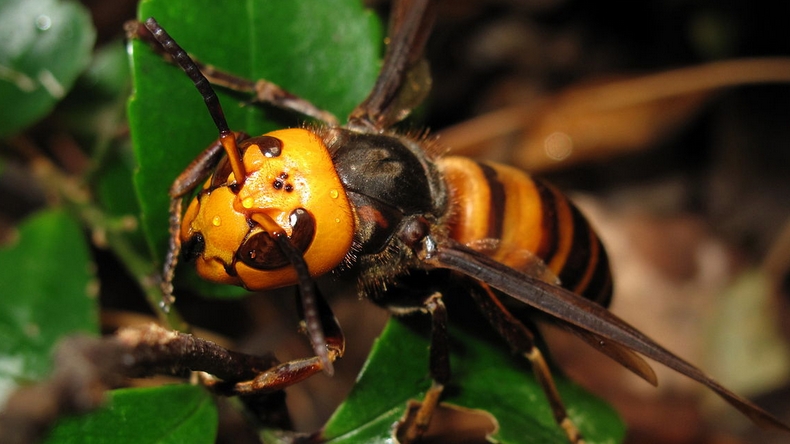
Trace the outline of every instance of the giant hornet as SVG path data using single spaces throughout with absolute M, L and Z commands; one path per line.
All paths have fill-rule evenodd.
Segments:
M 176 262 L 181 255 L 194 264 L 199 275 L 210 281 L 258 290 L 298 285 L 305 328 L 316 357 L 287 363 L 267 371 L 267 376 L 236 386 L 241 394 L 291 385 L 321 371 L 332 374 L 334 361 L 343 355 L 345 343 L 339 326 L 313 280 L 330 272 L 356 276 L 360 293 L 396 314 L 428 312 L 432 325 L 429 371 L 433 382 L 422 403 L 397 434 L 402 442 L 416 441 L 425 432 L 451 374 L 448 351 L 447 317 L 441 283 L 460 282 L 496 332 L 531 364 L 549 402 L 556 421 L 571 443 L 584 442 L 581 433 L 568 417 L 544 356 L 535 344 L 535 330 L 528 316 L 541 316 L 569 330 L 652 384 L 657 380 L 651 368 L 638 354 L 644 355 L 704 384 L 756 423 L 790 431 L 789 427 L 747 400 L 740 397 L 605 309 L 613 291 L 608 259 L 600 240 L 579 210 L 554 187 L 506 165 L 440 155 L 436 143 L 426 137 L 398 133 L 390 128 L 408 115 L 428 91 L 422 53 L 435 17 L 435 3 L 429 0 L 394 1 L 384 62 L 372 91 L 341 127 L 331 114 L 267 81 L 249 82 L 192 59 L 152 17 L 136 26 L 134 33 L 183 69 L 203 97 L 220 137 L 196 157 L 170 188 L 170 244 L 163 268 L 164 305 L 171 303 Z M 246 91 L 254 84 L 260 101 L 319 120 L 323 125 L 280 130 L 257 136 L 231 131 L 208 77 L 226 87 Z M 182 202 L 198 190 L 185 211 Z

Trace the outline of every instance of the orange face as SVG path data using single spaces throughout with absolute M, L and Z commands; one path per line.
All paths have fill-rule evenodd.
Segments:
M 242 160 L 247 177 L 236 193 L 230 185 L 237 181 L 233 173 L 219 167 L 215 173 L 227 177 L 210 177 L 200 195 L 191 202 L 185 214 L 181 230 L 181 241 L 186 244 L 199 234 L 203 237 L 202 251 L 196 258 L 197 271 L 204 278 L 213 282 L 240 285 L 252 290 L 271 289 L 296 283 L 296 274 L 290 263 L 282 259 L 282 254 L 257 220 L 272 221 L 287 233 L 293 244 L 301 250 L 312 276 L 322 275 L 338 265 L 350 248 L 354 231 L 354 220 L 351 207 L 327 149 L 319 137 L 307 129 L 288 129 L 268 133 L 244 147 Z M 280 145 L 274 150 L 261 145 L 272 138 Z

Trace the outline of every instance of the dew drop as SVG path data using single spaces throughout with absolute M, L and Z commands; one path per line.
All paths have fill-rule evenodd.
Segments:
M 40 31 L 45 31 L 51 28 L 52 24 L 52 18 L 47 15 L 42 14 L 36 17 L 35 21 L 35 25 Z

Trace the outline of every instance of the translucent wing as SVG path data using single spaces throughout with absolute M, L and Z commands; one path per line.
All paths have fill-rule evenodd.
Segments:
M 425 97 L 430 89 L 430 76 L 427 65 L 422 57 L 424 48 L 435 18 L 435 2 L 428 0 L 402 0 L 395 4 L 391 13 L 388 36 L 388 44 L 382 69 L 370 94 L 350 115 L 348 126 L 352 128 L 370 130 L 380 132 L 406 117 Z
M 492 287 L 567 324 L 574 329 L 580 329 L 592 334 L 591 338 L 612 341 L 659 362 L 705 385 L 760 426 L 774 427 L 790 432 L 789 427 L 756 405 L 732 392 L 705 374 L 701 370 L 662 347 L 654 341 L 601 306 L 569 291 L 534 278 L 503 265 L 482 254 L 449 239 L 443 239 L 435 243 L 426 242 L 424 254 L 426 263 L 435 267 L 457 271 L 486 283 Z
M 558 277 L 541 258 L 528 250 L 517 248 L 511 248 L 507 245 L 503 245 L 499 239 L 488 238 L 484 238 L 465 244 L 469 248 L 501 262 L 505 262 L 518 271 L 527 275 L 555 285 L 560 285 L 561 283 Z
M 657 378 L 651 366 L 637 354 L 626 347 L 616 342 L 607 339 L 599 335 L 564 322 L 554 322 L 554 324 L 572 333 L 589 344 L 593 348 L 606 355 L 646 381 L 652 385 L 657 386 L 658 384 Z
M 507 264 L 517 264 L 513 269 L 526 275 L 557 286 L 562 284 L 555 273 L 551 271 L 542 259 L 528 250 L 509 248 L 497 239 L 486 238 L 467 243 L 466 247 L 492 258 L 502 261 L 503 256 L 508 258 Z M 597 350 L 605 354 L 631 371 L 653 385 L 657 385 L 656 376 L 650 365 L 639 356 L 627 348 L 616 343 L 605 339 L 595 334 L 564 322 L 556 321 L 554 324 L 576 335 Z

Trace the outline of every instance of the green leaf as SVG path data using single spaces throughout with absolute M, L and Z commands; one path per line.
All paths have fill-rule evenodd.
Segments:
M 140 3 L 138 18 L 143 19 L 153 16 L 183 48 L 203 62 L 250 79 L 268 79 L 343 118 L 367 95 L 376 78 L 381 44 L 381 27 L 376 16 L 362 7 L 359 0 L 289 1 L 253 0 L 241 2 L 151 0 Z M 128 107 L 133 141 L 139 169 L 135 177 L 136 191 L 141 204 L 143 229 L 155 260 L 160 261 L 166 252 L 168 229 L 168 188 L 194 157 L 217 138 L 217 131 L 200 96 L 185 74 L 178 68 L 166 63 L 143 42 L 133 41 L 131 45 L 134 93 Z M 243 106 L 250 98 L 218 91 L 231 129 L 256 135 L 279 127 L 260 106 Z
M 453 373 L 451 385 L 445 392 L 443 402 L 471 409 L 487 411 L 497 420 L 500 429 L 491 437 L 500 443 L 567 443 L 567 439 L 553 420 L 548 402 L 525 361 L 515 358 L 504 348 L 454 328 L 450 332 L 453 343 L 452 367 Z M 392 425 L 404 415 L 408 399 L 421 400 L 431 383 L 428 374 L 428 339 L 407 327 L 396 319 L 392 319 L 376 342 L 370 356 L 349 397 L 336 411 L 325 427 L 322 435 L 331 443 L 390 442 Z M 625 427 L 616 412 L 606 404 L 561 376 L 554 375 L 571 417 L 589 443 L 614 443 L 623 441 Z
M 77 332 L 98 333 L 98 319 L 95 299 L 98 291 L 95 281 L 93 266 L 83 234 L 77 222 L 61 211 L 48 211 L 37 214 L 20 226 L 18 236 L 13 243 L 0 249 L 0 286 L 3 294 L 0 300 L 0 400 L 19 383 L 36 380 L 48 375 L 51 365 L 50 355 L 58 337 Z
M 75 2 L 55 0 L 4 0 L 0 5 L 0 59 L 0 101 L 4 104 L 0 109 L 0 138 L 19 131 L 46 115 L 65 95 L 71 88 L 77 77 L 89 63 L 96 34 L 87 9 Z
M 61 419 L 44 442 L 51 444 L 77 443 L 94 444 L 106 443 L 111 444 L 133 443 L 138 444 L 154 443 L 163 444 L 168 443 L 213 444 L 217 434 L 218 414 L 214 401 L 203 387 L 182 384 L 156 387 L 121 389 L 110 392 L 107 406 L 89 414 Z

